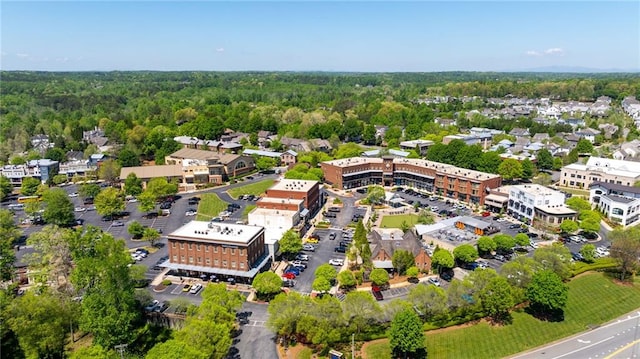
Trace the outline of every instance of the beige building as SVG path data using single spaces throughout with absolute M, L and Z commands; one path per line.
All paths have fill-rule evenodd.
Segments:
M 562 186 L 574 188 L 588 189 L 593 182 L 611 183 L 626 186 L 634 186 L 635 182 L 640 181 L 640 162 L 635 162 L 596 157 L 590 157 L 586 164 L 575 163 L 563 167 L 561 171 L 561 176 L 559 182 Z

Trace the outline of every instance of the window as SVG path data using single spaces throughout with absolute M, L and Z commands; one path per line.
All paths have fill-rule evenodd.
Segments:
M 624 210 L 620 208 L 613 208 L 612 210 L 612 214 L 615 215 L 624 215 Z
M 209 265 L 210 265 L 211 262 L 210 258 L 206 258 L 205 261 L 206 264 Z
M 172 248 L 176 248 L 176 242 L 172 242 Z
M 240 269 L 244 269 L 244 262 L 240 262 L 239 265 Z
M 199 244 L 196 245 L 196 250 L 199 251 L 201 251 L 201 245 Z
M 189 256 L 189 263 L 194 263 L 194 261 L 193 256 Z
M 218 253 L 218 247 L 216 246 L 213 247 L 214 253 Z
M 205 248 L 205 252 L 209 252 L 209 250 L 210 246 L 208 245 L 206 245 Z
M 235 248 L 231 248 L 231 254 L 234 255 L 235 253 Z
M 180 249 L 184 249 L 184 243 L 181 242 L 180 245 Z
M 235 269 L 236 267 L 236 263 L 237 262 L 233 261 L 231 263 L 231 268 Z
M 239 255 L 242 256 L 244 255 L 244 249 L 239 249 Z
M 214 264 L 215 266 L 219 266 L 219 260 L 218 259 L 214 259 Z
M 223 247 L 222 249 L 222 253 L 225 254 L 226 254 L 227 250 L 226 252 L 226 247 Z
M 192 249 L 192 245 L 190 242 L 188 245 L 188 249 L 191 250 Z
M 186 256 L 182 255 L 180 257 L 180 262 L 185 262 L 185 257 Z
M 202 258 L 201 257 L 197 257 L 197 263 L 202 263 Z
M 227 267 L 227 261 L 225 260 L 223 260 L 222 265 L 223 267 Z
M 178 258 L 178 256 L 177 255 L 173 255 L 172 262 L 177 262 Z

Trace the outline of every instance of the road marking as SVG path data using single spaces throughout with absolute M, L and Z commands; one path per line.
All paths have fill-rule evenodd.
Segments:
M 632 342 L 617 350 L 613 353 L 610 355 L 605 358 L 608 359 L 615 357 L 618 353 L 619 353 L 638 343 L 640 343 L 640 339 L 639 339 Z M 635 355 L 634 356 L 635 358 Z
M 591 343 L 591 341 L 589 340 L 584 340 L 578 339 L 577 341 L 580 343 L 587 344 Z
M 599 344 L 612 339 L 615 337 L 613 336 L 612 336 L 599 341 L 594 343 L 572 351 L 559 356 L 553 358 L 556 359 L 561 358 L 575 353 L 591 347 Z

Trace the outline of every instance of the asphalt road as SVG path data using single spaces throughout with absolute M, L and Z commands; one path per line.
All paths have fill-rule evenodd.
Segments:
M 320 237 L 319 243 L 315 245 L 315 252 L 303 252 L 309 256 L 309 261 L 305 263 L 308 265 L 304 272 L 300 273 L 300 276 L 296 277 L 296 284 L 293 289 L 302 293 L 311 293 L 312 289 L 312 284 L 315 278 L 314 274 L 316 269 L 321 265 L 328 263 L 330 259 L 335 258 L 345 259 L 345 253 L 335 253 L 335 248 L 339 243 L 342 236 L 342 230 L 324 229 L 316 229 L 313 233 Z M 329 240 L 329 233 L 336 233 L 336 240 Z
M 636 311 L 623 316 L 607 324 L 597 328 L 560 341 L 553 344 L 538 348 L 512 357 L 514 359 L 538 359 L 542 358 L 559 359 L 575 359 L 598 358 L 614 359 L 623 358 L 635 358 L 640 357 L 640 311 Z
M 267 305 L 248 302 L 244 302 L 241 311 L 248 312 L 248 323 L 240 326 L 241 334 L 234 339 L 230 357 L 234 359 L 273 358 L 278 358 L 275 342 L 276 336 L 271 330 L 266 327 L 266 322 L 268 318 Z

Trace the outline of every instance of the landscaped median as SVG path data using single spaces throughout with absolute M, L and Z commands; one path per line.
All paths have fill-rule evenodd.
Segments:
M 198 206 L 198 214 L 196 218 L 199 221 L 208 221 L 217 216 L 221 212 L 227 209 L 228 203 L 219 198 L 217 194 L 213 193 L 207 193 L 201 195 L 201 200 Z
M 564 312 L 565 316 L 562 322 L 541 321 L 519 309 L 512 313 L 513 319 L 512 324 L 494 326 L 484 321 L 472 325 L 468 324 L 457 327 L 435 330 L 426 332 L 426 345 L 429 358 L 495 358 L 508 356 L 543 345 L 585 330 L 613 319 L 637 308 L 640 301 L 640 283 L 637 279 L 633 286 L 619 284 L 603 273 L 588 273 L 576 277 L 568 283 L 569 289 L 568 302 Z M 363 357 L 372 359 L 391 358 L 388 339 L 383 339 L 365 343 L 362 349 Z
M 238 199 L 238 196 L 248 194 L 248 195 L 261 196 L 268 189 L 272 187 L 275 181 L 271 179 L 266 179 L 261 181 L 238 187 L 232 188 L 226 191 L 228 194 L 235 199 Z

